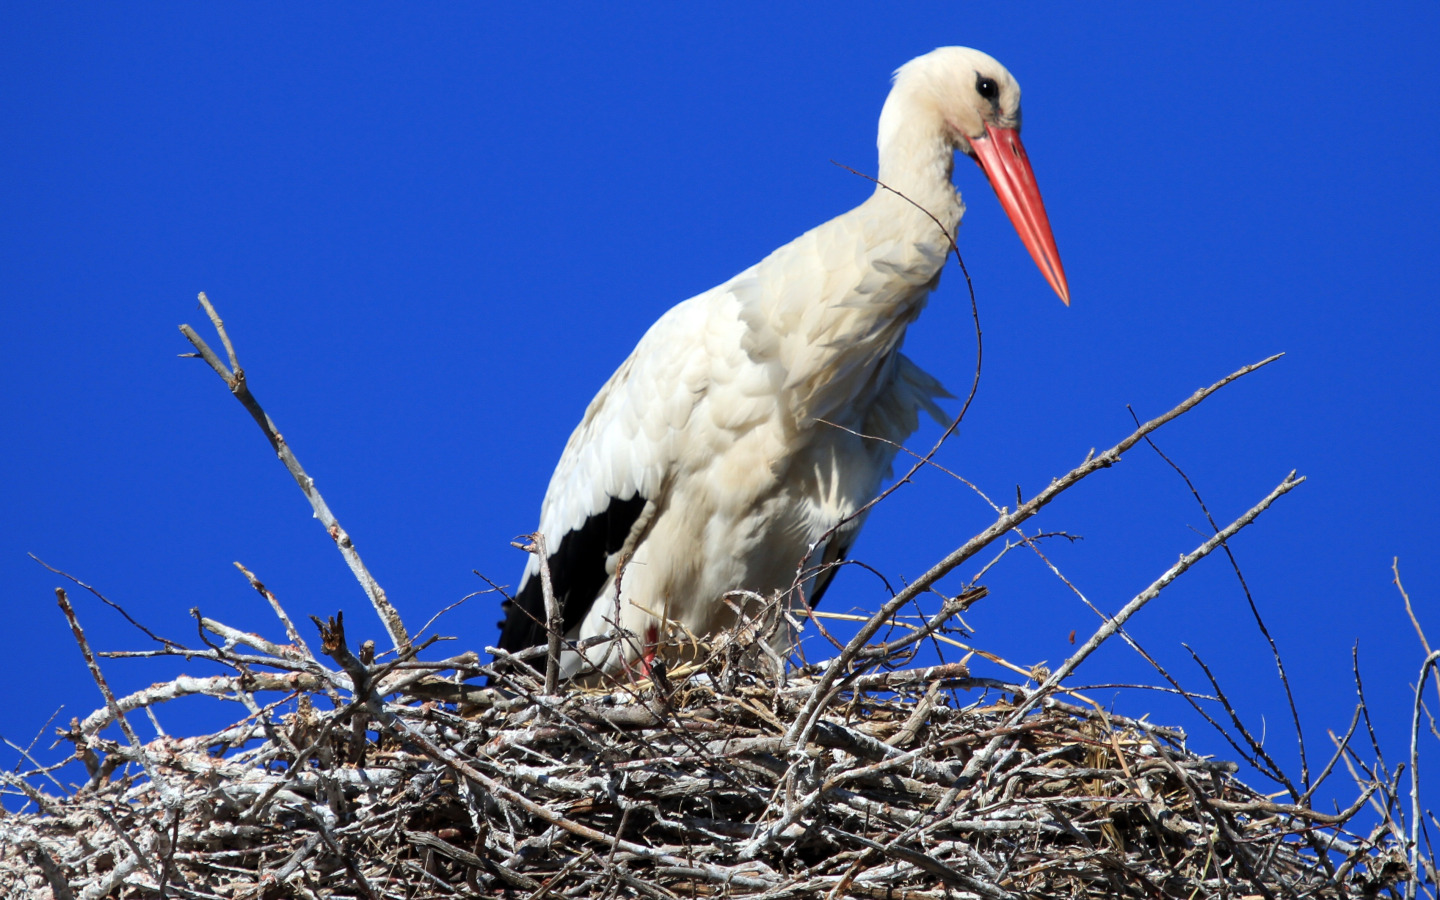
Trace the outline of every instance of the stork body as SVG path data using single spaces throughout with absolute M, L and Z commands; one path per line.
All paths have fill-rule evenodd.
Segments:
M 899 443 L 915 431 L 922 410 L 944 423 L 936 398 L 948 396 L 939 383 L 900 352 L 907 327 L 918 317 L 938 279 L 964 208 L 951 180 L 955 149 L 976 155 L 1005 203 L 1006 194 L 992 169 L 1012 165 L 1015 150 L 991 144 L 1018 127 L 1019 89 L 1004 68 L 982 52 L 943 47 L 900 68 L 880 120 L 880 187 L 863 204 L 801 236 L 734 278 L 672 308 L 654 324 L 593 400 L 565 447 L 542 504 L 539 532 L 545 536 L 554 588 L 569 641 L 613 633 L 616 622 L 636 639 L 564 655 L 563 674 L 621 667 L 650 650 L 672 622 L 700 637 L 730 625 L 735 615 L 722 596 L 740 589 L 766 596 L 788 590 L 790 604 L 818 600 L 834 571 L 819 564 L 843 558 L 865 518 L 859 513 L 889 472 Z M 1064 279 L 1029 167 L 1015 137 L 1023 173 L 1005 207 L 1063 299 Z M 545 616 L 538 557 L 531 558 L 502 627 L 500 647 L 513 651 L 545 642 Z M 1009 152 L 1013 157 L 987 166 L 985 155 Z M 812 567 L 797 583 L 797 568 L 807 557 Z

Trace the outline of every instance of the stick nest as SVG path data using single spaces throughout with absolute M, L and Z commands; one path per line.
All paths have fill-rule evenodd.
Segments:
M 0 889 L 6 896 L 47 898 L 516 897 L 873 897 L 878 898 L 1372 896 L 1392 889 L 1409 871 L 1387 828 L 1359 836 L 1345 827 L 1360 805 L 1336 816 L 1275 802 L 1235 779 L 1236 766 L 1190 753 L 1182 732 L 1048 697 L 1022 685 L 974 677 L 964 664 L 892 669 L 884 658 L 835 678 L 827 665 L 788 670 L 733 643 L 711 648 L 705 662 L 657 670 L 644 680 L 543 694 L 544 675 L 513 658 L 502 666 L 479 666 L 473 655 L 422 665 L 412 650 L 387 665 L 350 652 L 340 619 L 322 624 L 323 650 L 339 667 L 325 665 L 300 642 L 280 647 L 243 634 L 206 653 L 243 670 L 240 675 L 179 679 L 118 700 L 62 732 L 90 773 L 89 783 L 64 797 L 44 792 L 50 769 L 6 777 L 36 810 L 0 817 Z M 117 715 L 186 694 L 205 694 L 245 704 L 246 718 L 215 734 L 129 743 L 100 737 Z M 496 686 L 482 689 L 435 676 L 489 674 Z

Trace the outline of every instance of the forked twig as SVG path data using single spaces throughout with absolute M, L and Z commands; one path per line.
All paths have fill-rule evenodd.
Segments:
M 252 416 L 310 503 L 315 514 L 334 542 L 367 595 L 386 629 L 396 651 L 402 653 L 411 646 L 411 639 L 399 615 L 387 598 L 385 593 L 363 562 L 350 536 L 341 526 L 316 487 L 314 481 L 305 471 L 281 434 L 250 391 L 247 381 L 223 322 L 205 294 L 200 292 L 198 299 L 223 343 L 230 361 L 229 368 L 189 324 L 181 324 L 180 330 L 196 349 L 197 353 L 183 356 L 203 358 L 226 384 L 230 391 Z

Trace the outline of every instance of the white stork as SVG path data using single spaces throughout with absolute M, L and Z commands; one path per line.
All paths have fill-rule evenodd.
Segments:
M 542 503 L 539 531 L 545 538 L 553 587 L 569 642 L 614 633 L 616 623 L 635 637 L 619 652 L 607 644 L 563 653 L 560 672 L 567 678 L 600 666 L 612 672 L 650 653 L 672 622 L 702 637 L 734 623 L 735 614 L 721 596 L 740 588 L 767 596 L 788 590 L 792 609 L 803 602 L 792 588 L 802 558 L 828 564 L 843 559 L 864 521 L 859 512 L 889 473 L 899 444 L 915 431 L 921 410 L 947 425 L 936 398 L 949 396 L 937 381 L 900 352 L 907 327 L 918 317 L 939 277 L 964 208 L 951 180 L 955 150 L 978 161 L 1021 238 L 1054 290 L 1068 305 L 1068 287 L 1039 192 L 1020 137 L 1020 88 L 1008 71 L 989 55 L 969 48 L 942 47 L 899 67 L 879 120 L 879 188 L 861 205 L 804 234 L 726 282 L 673 307 L 655 323 L 595 397 L 564 448 Z M 515 599 L 506 603 L 499 646 L 512 652 L 546 642 L 545 613 L 538 556 L 531 556 Z M 835 569 L 821 565 L 799 585 L 811 605 L 819 599 Z M 779 649 L 787 650 L 793 637 L 784 630 Z

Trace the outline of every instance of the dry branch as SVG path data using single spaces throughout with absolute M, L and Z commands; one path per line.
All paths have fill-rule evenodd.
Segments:
M 410 646 L 410 638 L 398 614 L 362 560 L 349 535 L 341 526 L 316 487 L 313 479 L 306 473 L 286 441 L 250 391 L 245 376 L 223 322 L 205 294 L 200 292 L 198 299 L 222 341 L 229 359 L 229 368 L 190 325 L 182 324 L 179 329 L 196 349 L 196 354 L 186 354 L 204 359 L 221 378 L 232 393 L 252 416 L 310 503 L 315 514 L 334 542 L 369 598 L 388 633 L 396 650 L 403 651 Z

